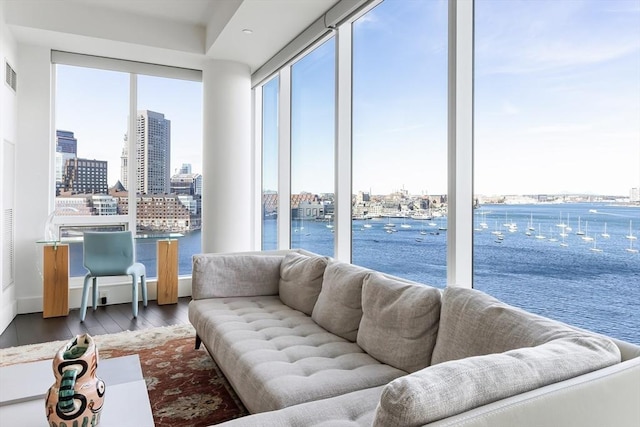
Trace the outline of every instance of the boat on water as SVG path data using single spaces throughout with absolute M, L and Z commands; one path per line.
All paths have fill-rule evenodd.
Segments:
M 629 222 L 629 235 L 626 236 L 626 238 L 632 240 L 636 240 L 637 238 L 634 234 L 633 236 L 632 221 L 631 219 Z
M 566 224 L 565 231 L 570 232 L 568 231 L 572 231 L 572 229 L 569 224 L 569 222 L 570 214 L 567 214 L 567 220 Z
M 411 216 L 412 219 L 417 220 L 430 220 L 432 219 L 432 215 L 427 213 L 419 213 Z
M 607 224 L 605 221 L 604 226 L 604 231 L 605 232 L 601 233 L 601 236 L 605 238 L 609 238 L 610 236 L 611 235 L 607 233 Z
M 585 221 L 585 229 L 583 235 L 582 240 L 587 241 L 593 241 L 594 239 L 594 238 L 588 235 L 588 221 Z
M 593 241 L 593 246 L 589 249 L 593 252 L 603 252 L 603 250 L 597 247 L 597 243 L 596 245 L 597 240 L 594 236 Z
M 579 215 L 578 222 L 578 232 L 577 230 L 576 235 L 584 235 L 585 233 L 581 228 L 581 219 Z
M 528 230 L 531 231 L 535 231 L 535 227 L 533 225 L 533 215 L 531 212 L 530 217 L 530 219 L 528 223 Z M 530 235 L 530 234 L 531 233 L 527 234 Z

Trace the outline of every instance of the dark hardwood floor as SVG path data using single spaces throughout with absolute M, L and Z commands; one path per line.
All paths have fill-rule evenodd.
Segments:
M 19 314 L 0 336 L 0 348 L 6 348 L 15 346 L 67 339 L 79 334 L 86 333 L 97 335 L 120 332 L 127 330 L 137 330 L 170 325 L 188 323 L 188 304 L 192 297 L 179 298 L 178 304 L 158 305 L 156 301 L 149 301 L 146 308 L 139 303 L 138 317 L 134 319 L 132 315 L 131 303 L 101 306 L 95 311 L 88 307 L 84 323 L 80 322 L 79 309 L 72 309 L 67 317 L 43 318 L 41 313 Z

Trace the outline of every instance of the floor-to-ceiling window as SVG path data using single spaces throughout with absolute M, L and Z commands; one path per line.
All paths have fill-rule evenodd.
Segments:
M 262 86 L 262 197 L 261 201 L 262 217 L 262 250 L 277 249 L 278 181 L 278 105 L 279 77 L 275 77 Z
M 332 256 L 334 252 L 334 156 L 335 132 L 335 39 L 331 38 L 315 48 L 291 66 L 291 247 L 306 249 L 320 254 Z
M 447 69 L 447 23 L 457 19 L 447 15 L 448 1 L 417 2 L 385 0 L 337 28 L 338 40 L 347 30 L 352 36 L 352 72 L 340 73 L 345 62 L 336 64 L 339 76 L 350 75 L 349 93 L 339 93 L 333 105 L 352 95 L 351 136 L 336 142 L 349 145 L 353 157 L 348 174 L 352 181 L 352 228 L 336 230 L 336 242 L 352 239 L 352 262 L 442 287 L 449 272 L 473 265 L 473 286 L 512 304 L 576 325 L 640 343 L 636 312 L 640 307 L 640 295 L 632 286 L 640 281 L 639 245 L 640 213 L 640 29 L 634 20 L 638 12 L 626 1 L 544 2 L 514 2 L 475 0 L 474 51 L 465 42 L 458 52 L 475 65 L 473 94 L 464 84 L 456 85 L 458 98 L 474 99 L 474 139 L 454 148 L 474 149 L 474 175 L 468 169 L 457 171 L 455 187 L 474 188 L 473 228 L 473 263 L 468 259 L 446 265 L 447 232 L 471 227 L 471 220 L 461 227 L 448 217 L 447 180 L 447 102 L 447 76 L 457 75 L 455 69 Z M 278 166 L 283 177 L 291 166 L 291 185 L 296 185 L 295 158 Z M 291 229 L 293 247 L 301 226 L 292 209 Z M 471 102 L 457 108 L 471 118 Z M 299 118 L 291 114 L 292 133 Z M 338 57 L 345 52 L 341 42 Z
M 447 7 L 444 1 L 418 2 L 386 0 L 353 22 L 353 154 L 352 259 L 354 263 L 419 281 L 443 287 L 446 281 L 447 203 Z
M 640 310 L 640 256 L 637 251 L 640 226 L 640 33 L 637 2 L 611 0 L 511 2 L 488 0 L 475 0 L 475 163 L 474 190 L 478 205 L 474 217 L 474 287 L 515 305 L 579 326 L 620 338 L 640 343 L 640 328 L 637 315 Z
M 58 63 L 56 67 L 55 154 L 55 208 L 49 220 L 50 234 L 72 239 L 90 228 L 102 230 L 136 228 L 136 258 L 146 265 L 148 277 L 156 276 L 156 238 L 179 237 L 179 275 L 191 275 L 191 256 L 200 251 L 202 117 L 201 85 L 199 81 L 143 75 Z M 70 243 L 70 276 L 81 276 L 86 273 L 82 265 L 82 243 Z M 129 127 L 131 108 L 136 112 L 133 127 Z M 131 168 L 130 159 L 135 159 L 135 167 Z M 131 203 L 135 203 L 136 209 L 130 209 Z M 132 97 L 132 87 L 137 89 Z

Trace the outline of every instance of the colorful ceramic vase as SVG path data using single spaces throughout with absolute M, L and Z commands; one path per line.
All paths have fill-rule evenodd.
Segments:
M 50 387 L 46 397 L 46 415 L 49 427 L 84 427 L 95 426 L 99 423 L 101 410 L 104 402 L 105 384 L 96 374 L 99 359 L 98 350 L 90 334 L 77 335 L 58 351 L 53 361 L 53 367 L 55 378 L 54 384 Z

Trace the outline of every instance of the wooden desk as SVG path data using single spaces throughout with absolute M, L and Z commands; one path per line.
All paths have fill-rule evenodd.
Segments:
M 69 314 L 69 245 L 56 243 L 43 246 L 43 318 L 66 316 Z
M 157 245 L 157 302 L 159 305 L 170 304 L 177 304 L 178 300 L 178 239 L 169 239 L 167 240 L 158 240 Z

